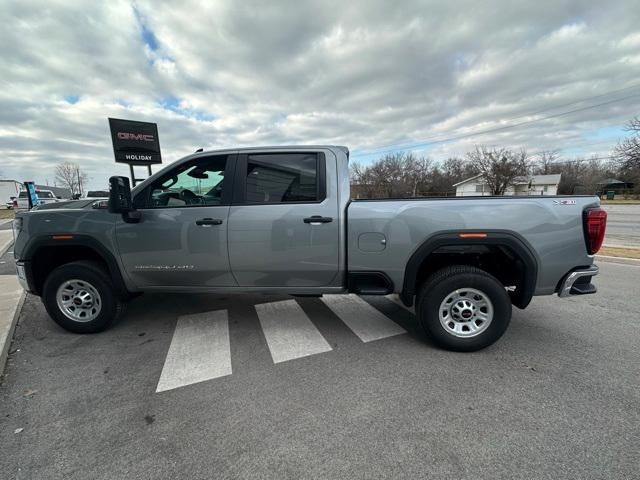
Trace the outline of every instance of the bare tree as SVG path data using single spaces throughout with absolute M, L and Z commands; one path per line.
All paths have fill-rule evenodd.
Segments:
M 404 182 L 406 178 L 405 169 L 405 152 L 398 152 L 400 153 L 387 154 L 378 162 L 372 166 L 372 169 L 376 183 L 381 186 L 386 197 L 391 198 L 399 197 L 403 196 L 405 187 Z
M 375 195 L 376 187 L 370 167 L 365 167 L 357 162 L 353 162 L 350 166 L 350 172 L 352 188 L 355 198 L 365 197 L 366 198 L 373 198 Z
M 430 188 L 429 193 L 435 195 L 443 195 L 456 194 L 453 185 L 466 179 L 476 175 L 478 172 L 472 164 L 460 158 L 449 158 L 433 169 L 430 175 Z
M 82 195 L 83 185 L 86 185 L 88 179 L 88 175 L 80 169 L 80 165 L 70 162 L 64 162 L 57 165 L 55 169 L 55 175 L 56 181 L 71 191 L 71 195 Z
M 466 154 L 470 162 L 483 177 L 493 196 L 494 195 L 503 195 L 508 188 L 513 185 L 515 180 L 520 177 L 528 175 L 528 169 L 525 160 L 527 156 L 524 149 L 518 152 L 502 148 L 488 148 L 484 146 L 476 146 L 474 151 Z
M 431 158 L 423 157 L 416 157 L 411 153 L 406 156 L 404 169 L 405 171 L 405 184 L 409 189 L 408 193 L 413 197 L 417 197 L 420 193 L 428 190 L 433 170 Z
M 538 157 L 534 171 L 537 174 L 541 174 L 545 175 L 549 174 L 560 173 L 558 170 L 558 160 L 560 157 L 559 150 L 545 150 L 540 153 Z
M 640 181 L 640 117 L 635 117 L 626 124 L 624 131 L 631 132 L 631 136 L 619 142 L 614 151 L 613 156 L 617 160 L 621 174 L 626 180 Z
M 370 165 L 365 167 L 355 161 L 351 166 L 351 179 L 353 186 L 354 196 L 367 198 L 382 197 L 388 198 L 416 196 L 430 190 L 430 181 L 433 170 L 431 159 L 423 157 L 418 157 L 411 153 L 399 152 L 386 155 Z

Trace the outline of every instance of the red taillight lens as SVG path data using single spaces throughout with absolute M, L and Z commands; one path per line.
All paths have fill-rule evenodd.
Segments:
M 586 211 L 585 220 L 585 230 L 588 253 L 592 255 L 598 252 L 602 245 L 605 235 L 607 215 L 606 211 L 600 208 L 594 208 Z

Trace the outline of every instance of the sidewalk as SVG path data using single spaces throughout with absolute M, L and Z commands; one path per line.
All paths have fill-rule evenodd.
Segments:
M 6 360 L 9 350 L 14 329 L 24 297 L 24 291 L 20 285 L 15 275 L 0 275 L 0 375 L 3 373 Z
M 637 259 L 625 257 L 621 257 L 602 255 L 595 255 L 596 262 L 604 262 L 621 264 L 630 265 L 640 266 L 640 259 Z
M 0 375 L 3 373 L 14 330 L 24 297 L 24 292 L 15 275 L 0 275 Z M 0 230 L 0 257 L 6 253 L 11 247 L 13 242 L 13 235 L 12 230 Z

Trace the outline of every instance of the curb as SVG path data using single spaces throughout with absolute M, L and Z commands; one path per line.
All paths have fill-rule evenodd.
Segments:
M 7 327 L 6 325 L 1 332 L 0 330 L 0 375 L 3 375 L 7 359 L 15 328 L 26 297 L 26 292 L 23 290 L 13 308 L 9 308 L 9 314 L 10 320 Z
M 600 255 L 596 255 L 596 260 L 602 262 L 622 264 L 629 265 L 640 266 L 640 259 L 637 259 L 625 257 L 619 257 Z
M 640 246 L 634 246 L 615 244 L 605 244 L 601 246 L 604 247 L 617 248 L 630 249 L 640 250 Z

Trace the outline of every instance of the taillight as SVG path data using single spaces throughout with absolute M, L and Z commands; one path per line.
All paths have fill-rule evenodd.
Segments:
M 586 210 L 584 221 L 585 234 L 587 246 L 587 250 L 590 255 L 597 253 L 601 248 L 605 235 L 607 215 L 606 211 L 600 208 L 594 208 Z

